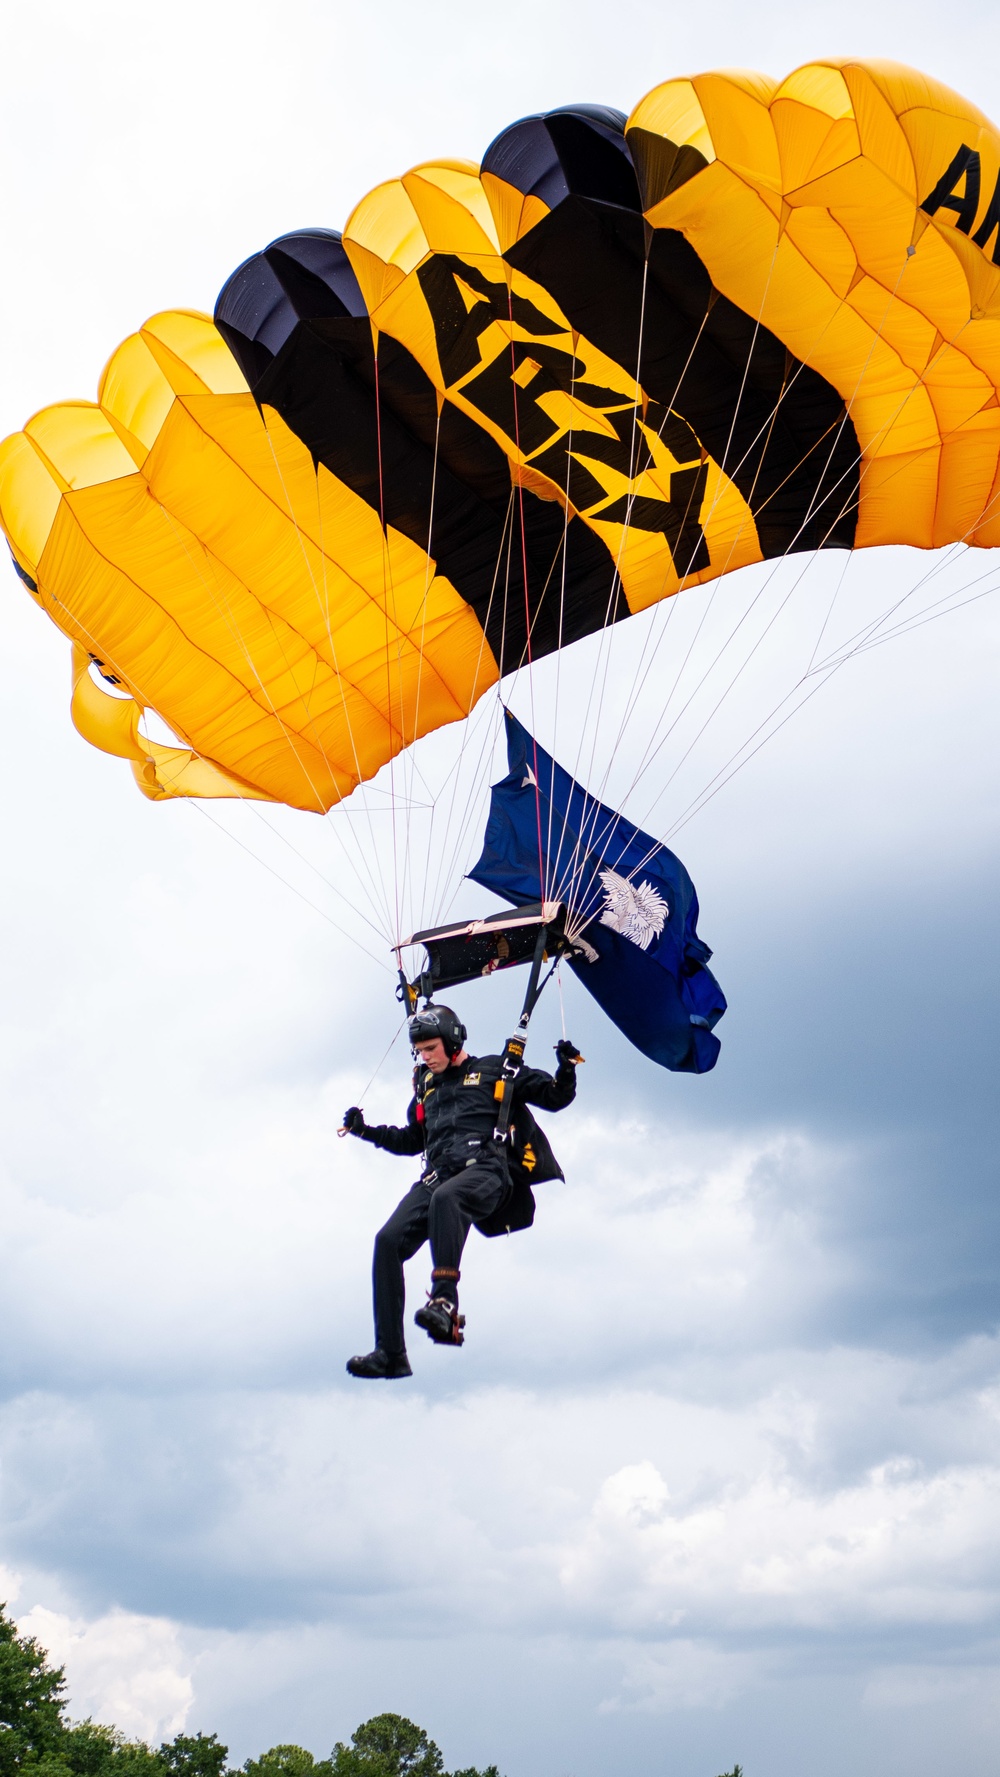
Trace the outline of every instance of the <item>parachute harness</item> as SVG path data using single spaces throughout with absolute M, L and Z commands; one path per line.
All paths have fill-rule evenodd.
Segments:
M 554 960 L 544 980 L 540 980 L 549 933 L 547 925 L 542 925 L 537 939 L 524 1001 L 516 1030 L 506 1041 L 502 1054 L 501 1073 L 494 1090 L 499 1107 L 494 1130 L 494 1141 L 503 1147 L 509 1142 L 510 1124 L 514 1084 L 523 1064 L 529 1022 L 540 995 L 558 965 L 559 954 Z

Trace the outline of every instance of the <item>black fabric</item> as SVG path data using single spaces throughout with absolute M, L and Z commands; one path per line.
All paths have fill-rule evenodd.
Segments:
M 427 1171 L 446 1178 L 474 1159 L 498 1167 L 507 1176 L 504 1152 L 492 1139 L 499 1104 L 494 1091 L 501 1076 L 501 1056 L 471 1057 L 435 1076 L 429 1069 L 418 1069 L 415 1090 L 404 1126 L 366 1126 L 362 1139 L 393 1153 L 413 1155 L 425 1150 Z M 560 1065 L 555 1077 L 541 1069 L 522 1067 L 516 1077 L 512 1097 L 511 1130 L 515 1166 L 522 1166 L 525 1146 L 531 1144 L 535 1156 L 534 1181 L 563 1176 L 548 1143 L 527 1106 L 556 1111 L 566 1107 L 576 1096 L 576 1071 L 571 1065 Z
M 525 1175 L 513 1176 L 513 1167 L 509 1188 L 490 1215 L 477 1218 L 475 1225 L 479 1233 L 488 1238 L 496 1238 L 527 1229 L 533 1225 L 536 1207 L 536 1201 L 530 1183 Z
M 956 228 L 968 236 L 974 223 L 980 200 L 981 162 L 979 152 L 965 144 L 961 144 L 947 169 L 927 197 L 922 200 L 920 207 L 927 215 L 934 215 L 942 208 L 956 211 Z M 959 194 L 956 188 L 961 180 L 964 190 Z
M 514 669 L 525 657 L 530 613 L 532 655 L 538 657 L 557 648 L 564 539 L 567 583 L 573 587 L 562 629 L 566 641 L 591 632 L 604 621 L 614 581 L 614 563 L 604 543 L 577 517 L 567 527 L 562 506 L 521 489 L 512 509 L 510 472 L 506 455 L 487 433 L 451 403 L 444 405 L 439 425 L 435 389 L 418 364 L 399 343 L 383 335 L 379 345 L 378 400 L 370 323 L 348 320 L 301 322 L 255 384 L 258 402 L 272 406 L 321 463 L 362 498 L 389 524 L 432 554 L 439 569 L 474 610 L 502 672 Z
M 576 1068 L 562 1061 L 554 1077 L 542 1069 L 522 1067 L 515 1082 L 509 1146 L 502 1148 L 492 1140 L 498 1105 L 494 1090 L 501 1073 L 500 1056 L 473 1057 L 437 1076 L 421 1066 L 415 1070 L 414 1091 L 404 1125 L 365 1126 L 363 1140 L 397 1155 L 415 1155 L 426 1149 L 426 1172 L 401 1201 L 376 1238 L 373 1262 L 373 1283 L 376 1343 L 393 1354 L 403 1349 L 404 1263 L 430 1238 L 433 1267 L 460 1269 L 462 1252 L 472 1222 L 489 1237 L 531 1226 L 535 1206 L 530 1184 L 564 1176 L 528 1105 L 559 1111 L 574 1100 L 576 1089 Z M 451 1297 L 449 1280 L 442 1280 L 433 1291 Z
M 576 330 L 637 376 L 642 326 L 641 383 L 646 392 L 689 423 L 697 440 L 687 460 L 702 446 L 731 476 L 752 509 L 764 557 L 825 546 L 852 547 L 855 535 L 860 456 L 856 434 L 838 393 L 819 373 L 797 361 L 774 335 L 714 290 L 705 267 L 683 235 L 672 230 L 650 230 L 645 310 L 643 316 L 643 279 L 648 235 L 640 212 L 703 167 L 704 157 L 665 141 L 657 148 L 642 132 L 616 135 L 616 114 L 569 108 L 515 124 L 492 143 L 482 165 L 522 190 L 543 197 L 551 212 L 506 254 L 508 261 L 551 292 Z M 705 471 L 700 485 L 671 489 L 672 515 L 651 510 L 657 502 L 632 502 L 629 523 L 665 533 L 681 576 L 709 565 L 698 521 Z M 642 197 L 629 145 L 634 134 L 645 187 Z M 600 515 L 624 521 L 626 501 Z
M 569 106 L 522 120 L 500 133 L 489 146 L 482 160 L 481 174 L 493 174 L 526 195 L 538 196 L 551 209 L 570 193 L 578 192 L 635 210 L 641 210 L 637 185 L 624 135 L 625 115 L 607 106 Z
M 648 211 L 710 164 L 704 154 L 690 144 L 677 144 L 664 136 L 633 126 L 627 133 L 627 140 L 641 195 L 641 210 Z
M 508 1189 L 505 1177 L 493 1167 L 476 1166 L 466 1168 L 451 1178 L 432 1186 L 422 1180 L 412 1186 L 376 1236 L 373 1259 L 373 1303 L 376 1344 L 392 1355 L 405 1349 L 404 1313 L 405 1303 L 404 1263 L 430 1239 L 433 1268 L 460 1269 L 462 1253 L 472 1221 L 492 1214 Z M 440 1279 L 433 1284 L 434 1294 L 457 1302 L 455 1280 Z
M 447 384 L 462 382 L 462 394 L 568 496 L 579 511 L 664 535 L 680 577 L 709 566 L 699 515 L 707 479 L 706 453 L 723 465 L 751 506 L 764 557 L 824 546 L 853 545 L 861 453 L 838 393 L 817 372 L 798 363 L 772 334 L 715 291 L 698 255 L 679 232 L 655 229 L 650 237 L 641 366 L 646 425 L 659 431 L 682 466 L 671 476 L 670 499 L 622 499 L 602 509 L 604 485 L 587 464 L 611 464 L 627 478 L 646 467 L 630 401 L 575 379 L 579 366 L 558 340 L 560 324 L 470 259 L 435 253 L 418 270 Z M 365 304 L 339 235 L 319 229 L 282 236 L 237 269 L 220 294 L 215 316 L 259 403 L 273 406 L 313 455 L 391 525 L 430 553 L 482 625 L 502 674 L 534 659 L 628 614 L 611 549 L 582 518 L 520 486 L 512 499 L 510 460 L 489 432 L 447 399 L 440 409 L 432 382 L 404 346 L 380 333 L 377 365 Z M 620 114 L 603 107 L 572 106 L 524 120 L 503 132 L 489 148 L 482 167 L 553 207 L 509 252 L 508 261 L 551 292 L 575 331 L 637 374 L 647 233 L 636 174 Z M 547 394 L 575 389 L 614 431 L 576 429 L 571 451 L 542 402 Z M 697 168 L 666 143 L 663 155 L 637 140 L 643 177 L 676 182 Z M 531 337 L 482 363 L 480 336 L 498 320 L 515 322 Z
M 503 673 L 518 666 L 526 656 L 529 622 L 533 657 L 588 633 L 625 609 L 617 593 L 613 558 L 604 543 L 577 517 L 566 524 L 562 506 L 522 489 L 512 507 L 510 467 L 504 451 L 483 429 L 450 402 L 439 416 L 435 388 L 410 353 L 387 335 L 380 336 L 377 375 L 370 323 L 339 235 L 318 230 L 282 237 L 238 268 L 221 291 L 214 316 L 260 405 L 271 405 L 314 456 L 395 528 L 432 554 L 439 569 L 473 608 Z M 477 272 L 441 255 L 425 270 L 438 324 L 447 339 L 459 323 L 448 304 L 456 305 L 463 329 L 468 319 L 449 266 L 477 284 Z M 492 297 L 483 322 L 509 311 L 506 285 L 479 280 Z M 574 589 L 559 630 L 564 546 L 566 583 Z M 552 327 L 526 303 L 532 326 Z M 508 374 L 503 398 L 513 414 L 513 388 Z
M 512 1182 L 527 1185 L 542 1183 L 564 1178 L 564 1174 L 545 1133 L 524 1101 L 519 1098 L 515 1089 L 514 1105 L 509 1126 L 507 1162 Z M 559 1068 L 555 1077 L 557 1083 L 566 1082 L 568 1088 L 569 1075 L 574 1070 Z
M 360 1133 L 363 1140 L 396 1155 L 415 1155 L 422 1152 L 424 1147 L 424 1133 L 422 1125 L 417 1119 L 417 1102 L 414 1098 L 408 1107 L 407 1122 L 402 1126 L 383 1125 L 375 1126 L 366 1124 Z
M 11 559 L 15 572 L 18 576 L 31 592 L 37 594 L 38 590 L 37 582 L 33 579 L 21 565 L 11 551 Z
M 717 292 L 696 252 L 679 231 L 655 230 L 651 236 L 641 347 L 641 382 L 668 424 L 677 416 L 714 460 L 722 465 L 751 507 L 764 557 L 816 548 L 854 546 L 861 455 L 856 434 L 838 391 L 817 372 L 797 361 L 774 335 Z M 570 196 L 507 253 L 510 263 L 549 289 L 574 328 L 635 375 L 638 371 L 645 239 L 642 217 Z M 705 564 L 688 524 L 687 537 L 678 549 L 668 526 L 654 523 L 670 540 L 679 575 Z M 644 526 L 648 519 L 632 511 L 630 522 Z M 659 427 L 660 417 L 647 411 L 647 423 Z
M 367 318 L 364 300 L 338 231 L 312 228 L 283 236 L 241 264 L 222 288 L 215 307 L 215 323 L 232 350 L 251 388 L 291 335 L 301 318 Z

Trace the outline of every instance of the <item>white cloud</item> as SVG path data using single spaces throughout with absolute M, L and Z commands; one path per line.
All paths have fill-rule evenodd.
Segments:
M 53 1663 L 66 1666 L 68 1705 L 74 1719 L 88 1717 L 117 1726 L 129 1736 L 155 1743 L 182 1731 L 194 1696 L 190 1667 L 183 1650 L 178 1626 L 170 1621 L 116 1609 L 88 1622 L 37 1604 L 18 1619 L 19 1632 L 35 1637 L 47 1650 Z
M 670 1714 L 680 1710 L 718 1709 L 742 1695 L 750 1685 L 767 1673 L 768 1659 L 746 1652 L 725 1650 L 709 1642 L 679 1639 L 657 1645 L 630 1644 L 624 1639 L 613 1644 L 613 1656 L 625 1668 L 617 1694 L 602 1700 L 598 1710 L 604 1715 L 633 1709 L 651 1714 Z
M 14 1603 L 19 1595 L 21 1587 L 21 1575 L 0 1562 L 0 1602 L 8 1607 Z
M 154 1416 L 83 1396 L 67 1411 L 52 1399 L 8 1407 L 3 1423 L 9 1498 L 27 1549 L 85 1528 L 129 1595 L 153 1577 L 159 1596 L 188 1595 L 209 1622 L 239 1597 L 254 1614 L 303 1622 L 328 1620 L 374 1635 L 414 1631 L 446 1602 L 446 1624 L 479 1633 L 570 1636 L 584 1641 L 831 1634 L 989 1632 L 1000 1605 L 1000 1545 L 995 1512 L 1000 1446 L 995 1420 L 965 1392 L 967 1457 L 932 1463 L 920 1452 L 938 1421 L 936 1401 L 913 1404 L 930 1379 L 917 1361 L 899 1362 L 873 1386 L 869 1353 L 845 1351 L 835 1363 L 787 1353 L 784 1385 L 761 1388 L 752 1364 L 732 1372 L 730 1395 L 708 1403 L 668 1385 L 591 1387 L 567 1395 L 483 1388 L 438 1396 L 402 1391 L 229 1392 L 162 1398 Z M 867 1389 L 863 1413 L 883 1412 L 882 1459 L 861 1466 L 838 1446 L 838 1404 Z M 37 1502 L 32 1477 L 61 1473 L 59 1504 Z M 79 1577 L 94 1585 L 93 1557 L 80 1553 Z
M 698 1504 L 671 1510 L 666 1482 L 650 1462 L 617 1472 L 602 1485 L 583 1532 L 562 1551 L 560 1577 L 570 1603 L 589 1614 L 597 1604 L 625 1632 L 654 1632 L 692 1619 L 719 1632 L 766 1626 L 832 1628 L 870 1624 L 989 1624 L 995 1621 L 1000 1597 L 1000 1543 L 994 1522 L 1000 1463 L 918 1478 L 911 1462 L 883 1463 L 856 1484 L 827 1494 L 808 1489 L 782 1473 L 780 1465 L 704 1487 Z
M 18 1351 L 5 1354 L 9 1375 L 38 1386 L 140 1378 L 147 1384 L 197 1385 L 212 1376 L 221 1386 L 291 1375 L 321 1349 L 331 1354 L 320 1373 L 330 1376 L 368 1334 L 368 1259 L 374 1230 L 409 1182 L 409 1166 L 335 1136 L 338 1113 L 356 1083 L 342 1074 L 319 1089 L 275 1088 L 229 1099 L 221 1132 L 204 1131 L 201 1152 L 187 1160 L 167 1127 L 159 1133 L 148 1173 L 93 1203 L 59 1185 L 58 1195 L 0 1183 L 7 1239 L 0 1267 L 4 1293 L 23 1330 Z M 816 1222 L 817 1204 L 842 1171 L 866 1163 L 863 1155 L 793 1134 L 734 1140 L 671 1130 L 658 1119 L 619 1123 L 610 1142 L 606 1123 L 587 1111 L 585 1094 L 580 1108 L 550 1126 L 571 1183 L 540 1186 L 538 1221 L 531 1235 L 487 1244 L 473 1234 L 464 1263 L 470 1346 L 460 1361 L 498 1366 L 509 1379 L 586 1373 L 625 1361 L 646 1371 L 683 1347 L 721 1348 L 738 1328 L 755 1341 L 780 1338 L 843 1285 L 844 1259 L 823 1249 Z M 603 1314 L 577 1325 L 581 1276 L 597 1278 Z M 372 1115 L 401 1115 L 406 1089 L 387 1082 L 372 1098 Z M 427 1262 L 424 1254 L 410 1266 L 411 1289 L 420 1291 Z M 417 1363 L 433 1361 L 419 1343 Z

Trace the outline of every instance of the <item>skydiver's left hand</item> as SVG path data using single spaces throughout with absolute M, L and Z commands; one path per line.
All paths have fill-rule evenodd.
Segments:
M 565 1065 L 576 1066 L 584 1061 L 575 1044 L 570 1040 L 563 1037 L 554 1047 L 560 1067 Z

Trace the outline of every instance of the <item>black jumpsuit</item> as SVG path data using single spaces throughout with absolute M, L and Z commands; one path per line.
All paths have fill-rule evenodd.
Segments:
M 505 1151 L 493 1138 L 498 1108 L 494 1090 L 501 1073 L 501 1057 L 493 1055 L 479 1058 L 469 1056 L 440 1075 L 419 1068 L 405 1126 L 366 1126 L 361 1138 L 398 1155 L 426 1152 L 425 1170 L 376 1236 L 373 1263 L 373 1289 L 376 1344 L 394 1357 L 405 1350 L 403 1264 L 430 1238 L 433 1267 L 458 1271 L 470 1225 L 493 1214 L 511 1188 Z M 561 1063 L 554 1077 L 543 1070 L 523 1066 L 514 1080 L 512 1117 L 521 1103 L 553 1111 L 564 1108 L 575 1098 L 576 1070 L 572 1064 Z M 433 1294 L 457 1301 L 456 1280 L 442 1278 L 434 1281 Z

